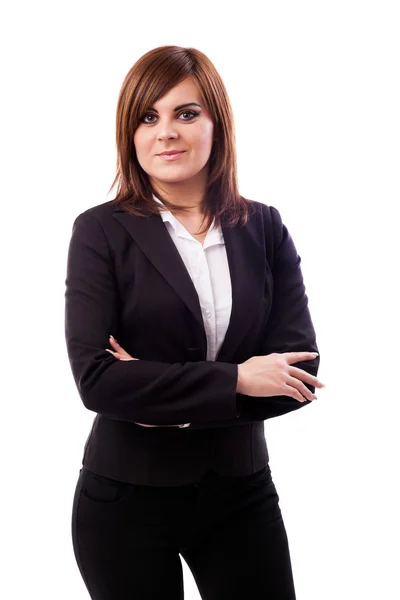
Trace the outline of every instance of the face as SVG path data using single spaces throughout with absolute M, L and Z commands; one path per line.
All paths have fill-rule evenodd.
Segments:
M 188 78 L 173 88 L 161 98 L 141 117 L 141 121 L 134 134 L 134 144 L 139 164 L 148 175 L 155 189 L 159 187 L 164 188 L 170 184 L 192 181 L 206 182 L 208 169 L 207 163 L 211 152 L 213 140 L 213 122 L 203 103 L 199 89 L 192 79 Z M 180 150 L 179 154 L 167 156 L 159 156 L 162 152 Z

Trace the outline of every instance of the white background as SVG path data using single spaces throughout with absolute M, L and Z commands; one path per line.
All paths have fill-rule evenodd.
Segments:
M 1 526 L 2 568 L 0 595 L 4 599 L 82 600 L 88 597 L 74 558 L 70 533 L 70 512 L 84 444 L 94 416 L 83 407 L 73 382 L 64 343 L 64 288 L 67 250 L 73 221 L 79 213 L 106 200 L 115 173 L 115 111 L 120 86 L 131 65 L 149 49 L 166 44 L 196 47 L 208 55 L 222 75 L 232 102 L 236 123 L 240 190 L 243 195 L 277 207 L 297 246 L 321 355 L 320 378 L 328 385 L 310 407 L 265 423 L 273 474 L 288 534 L 298 600 L 398 599 L 400 594 L 397 572 L 399 561 L 399 360 L 398 225 L 400 136 L 399 21 L 396 2 L 366 0 L 247 2 L 238 4 L 210 2 L 81 2 L 10 2 L 2 11 L 2 99 L 1 119 L 2 167 L 1 202 L 2 318 Z M 199 599 L 190 571 L 184 563 L 186 599 Z

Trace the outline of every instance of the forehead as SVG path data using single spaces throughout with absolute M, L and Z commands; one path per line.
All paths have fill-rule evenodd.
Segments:
M 190 102 L 196 102 L 202 105 L 202 98 L 201 93 L 195 82 L 191 79 L 187 78 L 168 91 L 165 95 L 151 104 L 158 110 L 174 108 L 177 105 Z

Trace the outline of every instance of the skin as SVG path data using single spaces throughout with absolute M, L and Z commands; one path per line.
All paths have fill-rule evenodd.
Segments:
M 173 88 L 153 105 L 141 118 L 141 122 L 134 134 L 134 144 L 139 164 L 148 175 L 156 193 L 160 192 L 168 200 L 176 204 L 192 205 L 190 212 L 174 211 L 174 216 L 195 236 L 200 228 L 202 220 L 202 205 L 205 195 L 208 173 L 208 163 L 212 148 L 214 127 L 212 119 L 205 107 L 200 90 L 191 78 L 187 78 Z M 157 155 L 167 150 L 185 150 L 184 154 L 177 160 L 168 162 Z M 193 102 L 199 105 L 190 105 L 174 112 L 175 107 Z

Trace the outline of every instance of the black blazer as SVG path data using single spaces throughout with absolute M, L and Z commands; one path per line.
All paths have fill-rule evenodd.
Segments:
M 149 485 L 179 485 L 195 481 L 210 467 L 224 475 L 247 475 L 260 469 L 269 462 L 263 421 L 307 405 L 287 396 L 255 398 L 236 393 L 238 365 L 252 356 L 287 351 L 318 351 L 300 266 L 301 259 L 277 209 L 258 202 L 252 202 L 253 212 L 245 226 L 222 227 L 232 282 L 232 312 L 226 336 L 215 361 L 206 361 L 206 337 L 197 293 L 183 262 L 160 216 L 134 217 L 109 201 L 86 210 L 75 219 L 68 253 L 65 300 L 65 333 L 69 360 L 78 391 L 85 407 L 97 414 L 85 445 L 82 462 L 89 469 L 99 474 L 125 481 Z M 111 333 L 132 356 L 141 360 L 121 362 L 107 352 Z M 316 376 L 319 363 L 318 358 L 295 365 Z M 145 428 L 134 422 L 158 425 L 192 423 L 188 428 L 168 427 Z

